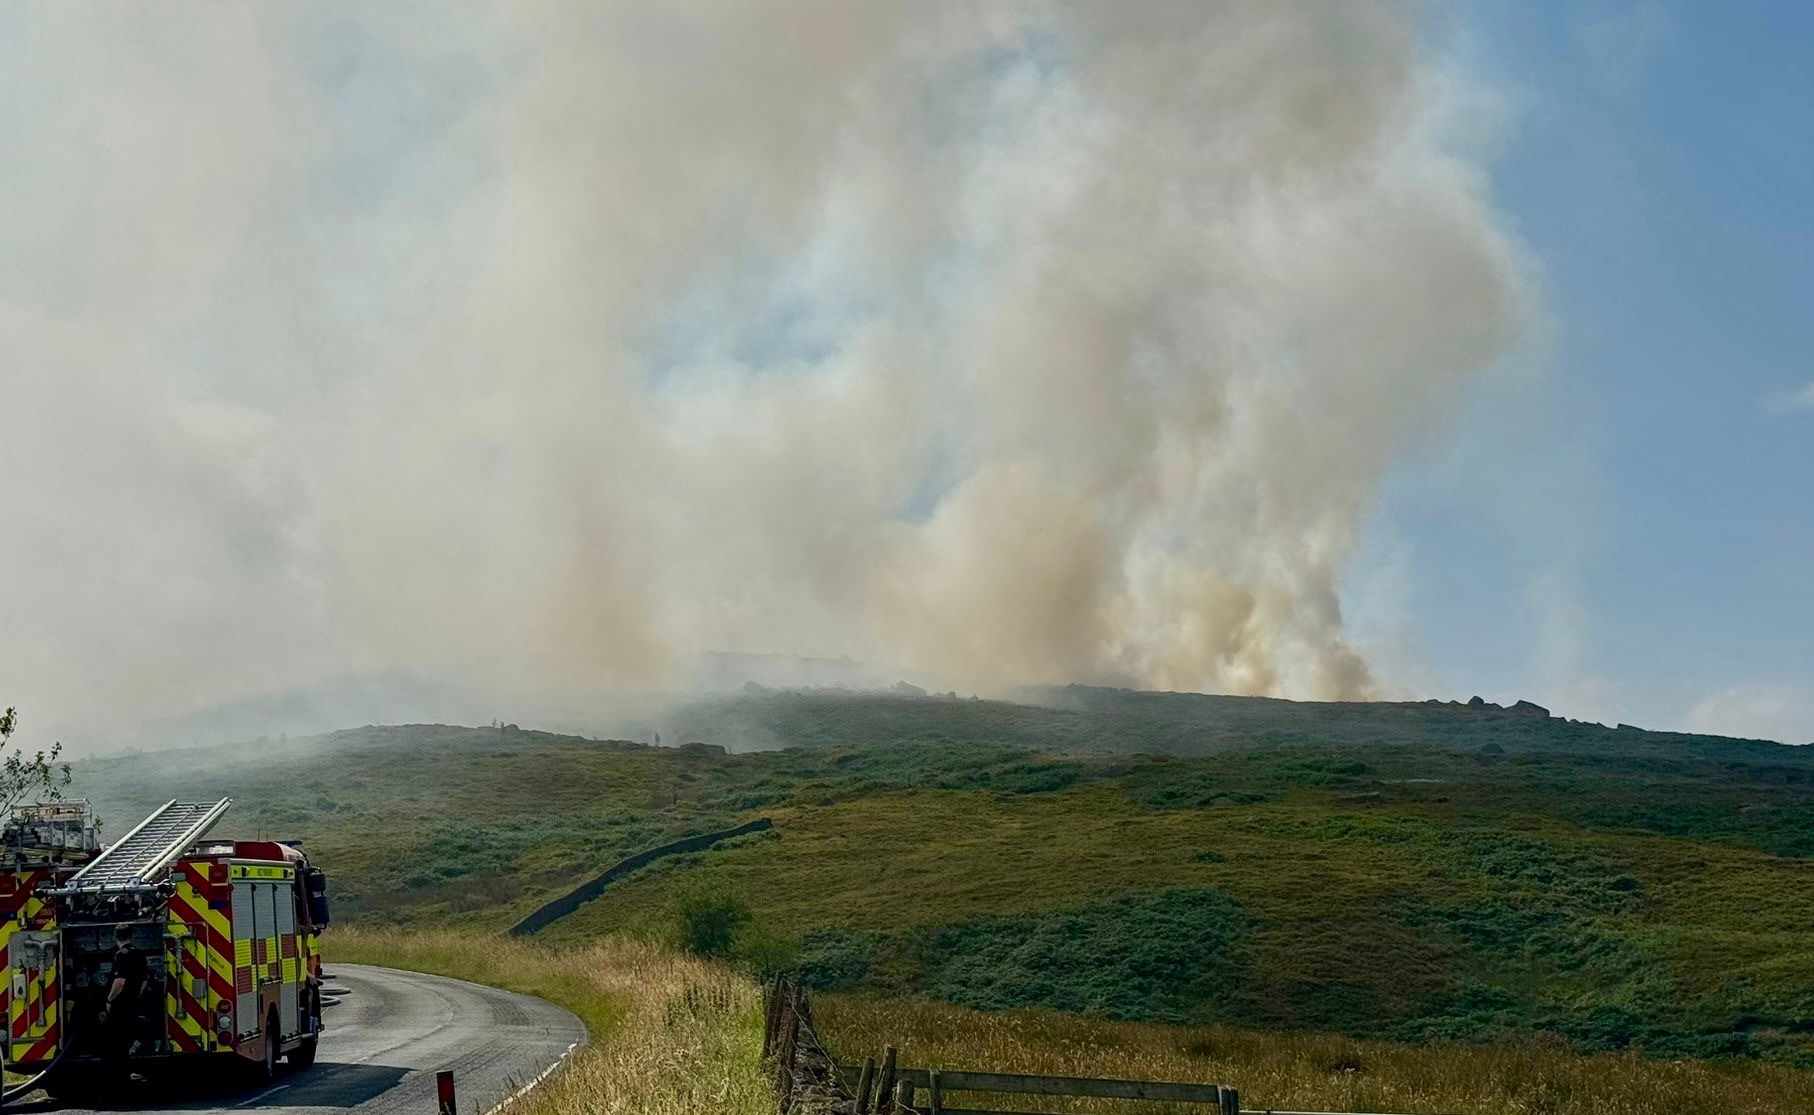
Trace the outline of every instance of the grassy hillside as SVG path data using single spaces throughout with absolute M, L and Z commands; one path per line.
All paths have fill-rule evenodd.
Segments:
M 622 854 L 738 813 L 734 804 L 711 800 L 734 776 L 709 758 L 676 751 L 509 729 L 412 726 L 361 729 L 303 741 L 283 741 L 105 759 L 76 765 L 76 790 L 93 799 L 112 830 L 128 826 L 146 811 L 173 797 L 233 796 L 235 805 L 220 831 L 245 836 L 299 839 L 333 874 L 338 913 L 353 919 L 501 925 Z
M 759 693 L 671 710 L 662 722 L 666 739 L 796 744 L 788 749 L 723 755 L 710 748 L 658 749 L 510 729 L 372 728 L 282 747 L 105 760 L 78 769 L 81 786 L 122 822 L 166 797 L 232 792 L 241 833 L 300 838 L 334 874 L 341 916 L 356 922 L 500 927 L 623 854 L 673 836 L 769 814 L 777 831 L 647 869 L 547 932 L 569 944 L 663 923 L 681 892 L 720 884 L 743 896 L 763 933 L 795 942 L 807 976 L 821 987 L 933 998 L 980 1008 L 1050 1007 L 1116 1018 L 1338 1031 L 1366 1037 L 1492 1041 L 1552 1035 L 1585 1050 L 1636 1049 L 1669 1056 L 1748 1055 L 1814 1063 L 1814 866 L 1814 750 L 1639 732 L 1452 705 L 1325 706 L 1067 689 L 1051 708 L 934 697 Z
M 1498 1040 L 1522 1032 L 1560 1033 L 1593 1050 L 1640 1044 L 1665 1055 L 1808 1053 L 1807 1026 L 1814 1017 L 1814 944 L 1807 927 L 1810 864 L 1738 848 L 1598 832 L 1536 817 L 1465 823 L 1432 807 L 1353 807 L 1309 792 L 1276 801 L 1204 808 L 1138 808 L 1114 785 L 1018 795 L 949 790 L 875 794 L 776 813 L 779 836 L 654 869 L 617 888 L 549 932 L 569 940 L 641 925 L 701 878 L 721 878 L 750 899 L 769 930 L 800 938 L 807 979 L 827 988 L 866 987 L 984 1007 L 1040 1006 L 1179 1022 L 1209 1020 L 1420 1039 Z

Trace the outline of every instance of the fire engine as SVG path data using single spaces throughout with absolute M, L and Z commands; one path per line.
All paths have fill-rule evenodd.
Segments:
M 326 879 L 293 842 L 213 840 L 207 836 L 232 804 L 224 799 L 214 802 L 168 802 L 102 851 L 88 803 L 59 803 L 22 807 L 6 827 L 0 863 L 0 1014 L 9 1024 L 5 1048 L 8 1067 L 60 1092 L 120 1051 L 106 1047 L 121 1031 L 100 1025 L 118 935 L 125 926 L 149 970 L 125 1057 L 134 1070 L 202 1056 L 242 1066 L 250 1076 L 270 1080 L 282 1056 L 298 1069 L 313 1064 L 321 1032 L 321 934 L 329 922 Z

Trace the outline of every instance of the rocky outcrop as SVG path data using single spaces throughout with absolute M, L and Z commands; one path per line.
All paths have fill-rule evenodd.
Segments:
M 1459 702 L 1448 702 L 1450 707 L 1463 707 L 1472 711 L 1487 713 L 1503 713 L 1515 716 L 1537 718 L 1548 718 L 1551 714 L 1549 709 L 1522 698 L 1507 708 L 1476 695 L 1463 704 Z M 1432 700 L 1425 704 L 1442 704 L 1443 702 Z

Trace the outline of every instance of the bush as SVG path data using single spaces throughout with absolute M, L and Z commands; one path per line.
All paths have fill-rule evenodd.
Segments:
M 707 884 L 696 884 L 682 890 L 676 897 L 675 910 L 678 944 L 684 950 L 703 957 L 723 957 L 729 955 L 740 933 L 752 920 L 747 902 L 726 887 Z

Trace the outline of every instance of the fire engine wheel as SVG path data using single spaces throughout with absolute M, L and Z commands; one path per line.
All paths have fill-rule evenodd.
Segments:
M 306 1069 L 314 1064 L 319 1043 L 320 1023 L 320 1011 L 318 992 L 310 997 L 310 1028 L 313 1035 L 304 1040 L 299 1046 L 288 1054 L 288 1061 L 294 1069 Z
M 315 1061 L 318 1047 L 318 1038 L 309 1038 L 304 1041 L 287 1055 L 289 1064 L 295 1069 L 306 1069 L 312 1066 Z
M 263 1058 L 258 1071 L 259 1082 L 267 1086 L 276 1080 L 279 1054 L 280 1034 L 276 1013 L 272 1011 L 267 1017 L 265 1025 Z

